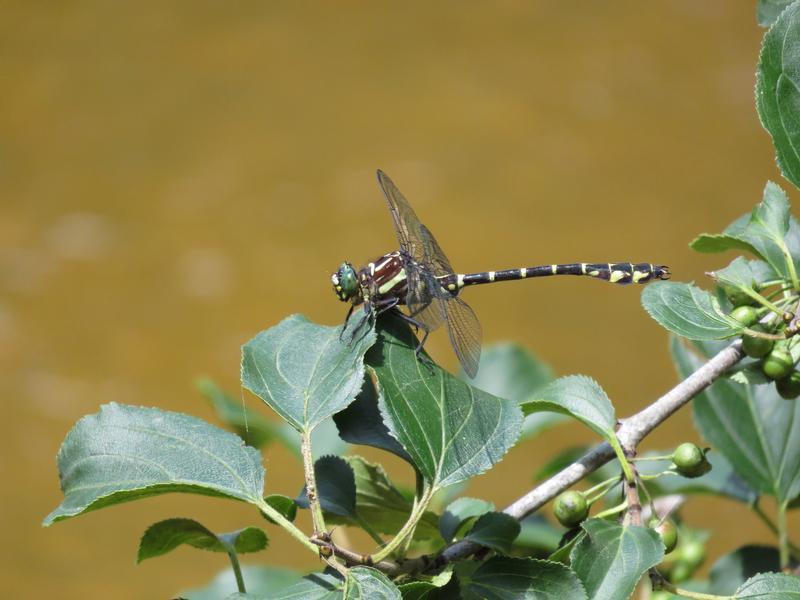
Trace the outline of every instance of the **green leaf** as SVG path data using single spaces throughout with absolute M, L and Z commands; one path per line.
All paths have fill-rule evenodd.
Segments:
M 769 181 L 765 188 L 762 201 L 748 214 L 742 216 L 729 225 L 722 234 L 703 234 L 691 243 L 691 247 L 700 252 L 719 252 L 732 249 L 748 251 L 767 262 L 763 264 L 757 261 L 749 263 L 756 282 L 761 283 L 774 280 L 777 275 L 788 279 L 792 276 L 787 263 L 791 255 L 796 271 L 800 265 L 800 224 L 789 212 L 788 198 L 781 188 Z
M 353 517 L 341 518 L 335 515 L 328 515 L 328 522 L 336 524 L 355 525 L 383 534 L 396 534 L 406 522 L 413 508 L 411 500 L 407 498 L 392 484 L 382 466 L 370 463 L 360 457 L 345 457 L 355 477 L 356 497 Z M 437 515 L 426 511 L 416 528 L 414 534 L 414 539 L 424 539 L 439 538 Z
M 717 253 L 729 250 L 742 250 L 756 254 L 755 250 L 750 244 L 739 239 L 738 237 L 750 221 L 751 215 L 752 214 L 748 213 L 738 218 L 732 223 L 720 234 L 711 234 L 705 233 L 700 235 L 690 243 L 690 247 L 696 251 L 703 253 Z
M 270 600 L 373 600 L 400 600 L 401 596 L 399 591 L 386 576 L 374 569 L 366 567 L 356 567 L 349 570 L 347 578 L 343 581 L 341 577 L 330 572 L 310 574 L 294 585 L 283 590 L 281 594 L 276 596 L 269 595 Z
M 439 530 L 443 539 L 449 543 L 455 539 L 463 525 L 468 521 L 484 514 L 494 511 L 495 507 L 493 503 L 479 499 L 466 497 L 462 497 L 455 500 L 449 505 L 439 519 Z
M 690 284 L 663 281 L 654 283 L 646 287 L 642 294 L 642 303 L 646 311 L 661 325 L 669 331 L 686 338 L 700 340 L 712 340 L 728 338 L 739 334 L 744 329 L 738 322 L 728 317 L 722 310 L 717 299 L 713 295 Z
M 475 599 L 492 600 L 522 599 L 529 600 L 578 600 L 587 599 L 586 592 L 575 574 L 562 564 L 537 559 L 502 557 L 498 556 L 490 559 L 477 568 L 471 575 L 465 588 L 464 598 L 471 600 Z
M 757 21 L 760 26 L 765 27 L 771 26 L 786 7 L 795 0 L 758 0 L 757 5 Z
M 664 546 L 658 533 L 651 529 L 637 526 L 625 526 L 598 519 L 590 519 L 581 524 L 586 534 L 574 547 L 571 553 L 571 567 L 582 581 L 590 598 L 594 600 L 616 600 L 630 597 L 636 585 L 646 571 L 660 562 L 664 554 Z
M 423 581 L 419 580 L 399 585 L 398 587 L 402 595 L 403 600 L 458 600 L 461 596 L 459 589 L 458 581 L 453 572 L 454 566 L 452 562 L 436 575 Z
M 335 456 L 325 456 L 315 461 L 314 466 L 318 499 L 323 510 L 328 513 L 341 516 L 351 517 L 355 516 L 356 500 L 356 485 L 353 471 L 348 463 L 342 458 Z M 305 485 L 295 502 L 300 507 L 306 509 L 310 506 Z
M 417 358 L 415 350 L 417 342 L 407 325 L 390 317 L 379 320 L 379 342 L 367 353 L 366 362 L 374 369 L 379 385 L 379 406 L 385 422 L 392 434 L 402 445 L 432 491 L 466 480 L 487 470 L 502 459 L 518 438 L 522 422 L 522 414 L 516 403 L 493 396 L 462 382 L 434 364 L 425 356 Z
M 267 537 L 263 531 L 255 527 L 250 527 L 226 534 L 217 535 L 195 520 L 180 518 L 174 518 L 155 523 L 147 529 L 140 542 L 137 558 L 137 562 L 141 562 L 146 559 L 163 555 L 184 544 L 200 549 L 215 552 L 227 552 L 232 549 L 237 553 L 256 552 L 267 548 Z
M 283 423 L 273 423 L 256 411 L 247 411 L 242 401 L 237 400 L 226 393 L 210 379 L 204 378 L 196 381 L 195 386 L 213 406 L 219 419 L 234 430 L 247 444 L 256 448 L 261 448 L 275 442 L 279 442 L 300 459 L 300 449 L 299 438 L 294 430 Z
M 710 581 L 709 592 L 718 595 L 732 595 L 746 581 L 757 574 L 765 572 L 781 572 L 778 548 L 749 545 L 740 548 L 721 557 L 710 570 Z
M 758 64 L 756 82 L 756 105 L 762 124 L 771 136 L 776 152 L 776 160 L 783 175 L 796 186 L 800 185 L 800 150 L 798 120 L 798 109 L 800 82 L 798 75 L 798 65 L 800 61 L 800 50 L 798 46 L 798 27 L 800 6 L 795 2 L 782 11 L 769 30 L 764 36 Z
M 191 416 L 154 409 L 112 403 L 103 406 L 99 413 L 82 418 L 68 434 L 58 453 L 58 466 L 65 500 L 43 520 L 45 525 L 92 510 L 141 498 L 172 492 L 183 492 L 237 499 L 257 505 L 261 502 L 265 476 L 259 451 L 245 445 L 239 437 Z
M 297 505 L 294 500 L 286 496 L 278 494 L 272 494 L 264 497 L 264 501 L 288 520 L 292 522 L 295 520 L 297 511 Z M 274 524 L 278 524 L 264 513 L 262 513 L 266 520 Z
M 509 553 L 513 542 L 520 533 L 521 527 L 518 521 L 509 515 L 501 512 L 490 512 L 480 516 L 464 538 L 480 545 L 501 553 Z
M 283 568 L 251 565 L 241 565 L 241 571 L 249 594 L 256 596 L 269 594 L 270 598 L 280 597 L 280 591 L 296 583 L 302 575 L 292 570 Z M 176 597 L 192 600 L 218 600 L 236 592 L 237 588 L 236 580 L 232 569 L 228 568 L 220 572 L 211 583 L 204 587 L 180 592 Z
M 748 260 L 742 257 L 737 257 L 728 266 L 723 269 L 717 270 L 709 274 L 721 284 L 741 288 L 746 288 L 753 289 L 755 285 L 770 281 L 777 279 L 777 275 L 769 264 L 760 260 Z
M 705 439 L 726 458 L 738 475 L 760 493 L 774 496 L 779 503 L 793 499 L 800 491 L 800 403 L 781 399 L 772 385 L 745 386 L 722 377 L 693 400 L 693 413 L 697 428 Z M 682 344 L 673 340 L 670 348 L 682 379 L 703 364 L 703 360 L 686 349 Z
M 772 268 L 776 272 L 788 277 L 787 261 L 790 253 L 785 237 L 789 231 L 790 221 L 790 209 L 788 199 L 784 191 L 776 183 L 768 182 L 764 190 L 763 199 L 753 210 L 748 224 L 736 237 L 752 246 L 757 254 L 765 260 Z
M 478 373 L 470 383 L 474 386 L 496 396 L 522 403 L 544 386 L 552 381 L 554 377 L 552 369 L 523 347 L 512 343 L 503 343 L 485 348 L 482 353 Z M 532 438 L 545 430 L 565 421 L 565 417 L 557 413 L 541 412 L 528 415 L 523 425 L 522 439 Z
M 258 396 L 299 432 L 308 432 L 352 402 L 361 388 L 364 376 L 363 356 L 376 339 L 372 330 L 350 342 L 347 332 L 342 342 L 339 338 L 342 327 L 333 328 L 318 325 L 299 315 L 293 315 L 272 328 L 262 332 L 242 347 L 242 385 Z
M 800 577 L 793 575 L 778 573 L 763 573 L 757 575 L 746 582 L 737 590 L 735 596 L 736 600 L 756 599 L 763 600 L 767 598 L 770 600 L 800 600 Z
M 612 439 L 615 435 L 616 418 L 614 408 L 604 391 L 597 382 L 586 376 L 578 375 L 563 377 L 553 382 L 538 392 L 534 398 L 530 399 L 523 404 L 523 409 L 526 414 L 538 411 L 552 411 L 567 415 L 577 419 L 606 439 Z
M 401 596 L 400 592 L 394 584 L 383 574 L 378 570 L 366 567 L 356 567 L 349 570 L 349 574 L 347 578 L 345 592 L 344 596 L 345 600 L 400 600 Z
M 361 391 L 355 400 L 344 410 L 336 414 L 333 418 L 341 438 L 350 443 L 370 446 L 385 450 L 392 453 L 413 465 L 411 458 L 396 439 L 391 435 L 381 416 L 378 404 L 378 397 L 371 377 L 367 376 Z

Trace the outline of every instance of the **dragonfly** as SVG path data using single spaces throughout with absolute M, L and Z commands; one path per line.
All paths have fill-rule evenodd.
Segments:
M 456 272 L 429 229 L 421 222 L 407 200 L 388 176 L 378 169 L 377 179 L 388 204 L 400 250 L 387 253 L 357 270 L 350 262 L 343 262 L 330 278 L 339 301 L 350 303 L 343 332 L 356 306 L 363 306 L 364 315 L 353 334 L 365 323 L 373 324 L 380 314 L 391 311 L 423 333 L 416 350 L 418 356 L 431 332 L 445 325 L 454 351 L 464 372 L 472 379 L 477 374 L 481 351 L 481 326 L 473 310 L 459 295 L 464 287 L 498 282 L 559 275 L 585 276 L 618 284 L 643 284 L 653 280 L 668 280 L 671 275 L 667 266 L 648 263 L 566 263 L 462 274 Z

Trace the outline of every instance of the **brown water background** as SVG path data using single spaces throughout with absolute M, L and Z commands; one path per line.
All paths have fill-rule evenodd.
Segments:
M 162 598 L 205 582 L 225 566 L 224 557 L 185 549 L 135 567 L 137 539 L 151 522 L 172 516 L 194 517 L 221 532 L 260 522 L 251 508 L 236 503 L 184 495 L 165 496 L 101 511 L 42 530 L 40 520 L 61 501 L 54 455 L 75 420 L 111 400 L 184 411 L 213 421 L 212 411 L 193 389 L 193 378 L 206 373 L 238 395 L 239 346 L 255 333 L 298 311 L 321 323 L 338 324 L 346 309 L 333 297 L 328 276 L 342 259 L 363 262 L 395 247 L 390 221 L 373 176 L 379 166 L 394 178 L 460 270 L 482 270 L 563 261 L 649 260 L 670 264 L 677 281 L 703 281 L 705 271 L 731 258 L 696 255 L 686 245 L 700 231 L 718 231 L 757 202 L 767 179 L 778 179 L 769 138 L 759 125 L 753 104 L 754 72 L 761 35 L 751 2 L 689 0 L 664 2 L 326 3 L 290 2 L 65 3 L 5 2 L 0 7 L 0 385 L 3 406 L 0 582 L 7 597 Z M 664 332 L 639 307 L 640 290 L 566 278 L 469 289 L 467 297 L 483 323 L 485 341 L 515 340 L 536 352 L 561 374 L 584 373 L 599 379 L 623 417 L 651 401 L 675 382 Z M 503 506 L 530 487 L 532 471 L 556 448 L 595 440 L 580 426 L 569 426 L 520 447 L 468 489 Z M 697 499 L 684 512 L 691 524 L 711 528 L 710 560 L 746 541 L 771 541 L 766 529 L 743 507 L 732 502 Z M 302 482 L 297 464 L 284 450 L 266 454 L 267 491 L 295 495 Z M 271 549 L 244 561 L 312 568 L 316 559 L 273 526 Z M 685 409 L 648 439 L 645 450 L 692 439 L 690 412 Z M 434 356 L 455 367 L 445 336 L 439 333 L 428 344 Z M 408 468 L 388 460 L 395 478 L 409 482 Z M 266 411 L 250 396 L 248 409 Z

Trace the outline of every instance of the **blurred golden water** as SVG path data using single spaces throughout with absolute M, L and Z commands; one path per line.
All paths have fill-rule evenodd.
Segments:
M 294 311 L 333 325 L 345 315 L 330 289 L 329 274 L 342 259 L 363 262 L 395 247 L 390 221 L 373 176 L 379 166 L 391 175 L 462 271 L 566 261 L 634 260 L 669 263 L 677 280 L 703 280 L 703 272 L 727 259 L 694 255 L 686 245 L 700 231 L 718 231 L 759 199 L 765 180 L 780 178 L 753 106 L 754 71 L 761 34 L 750 2 L 684 0 L 658 3 L 529 2 L 509 1 L 490 3 L 239 2 L 211 3 L 4 2 L 0 8 L 0 385 L 4 402 L 1 580 L 8 597 L 161 598 L 207 581 L 225 565 L 222 557 L 186 550 L 134 567 L 137 539 L 151 522 L 172 516 L 194 517 L 222 531 L 260 522 L 249 507 L 207 498 L 166 496 L 98 512 L 42 530 L 39 522 L 61 499 L 53 456 L 74 421 L 111 400 L 185 411 L 213 421 L 212 412 L 193 390 L 192 379 L 205 373 L 236 392 L 240 344 Z M 512 339 L 534 350 L 561 374 L 583 372 L 600 380 L 623 416 L 654 399 L 676 380 L 666 352 L 666 334 L 639 308 L 639 290 L 566 278 L 470 289 L 466 297 L 481 318 L 486 342 Z M 581 427 L 571 426 L 520 447 L 469 490 L 503 506 L 529 488 L 532 472 L 556 447 L 594 441 Z M 771 541 L 766 531 L 742 506 L 700 499 L 685 512 L 691 524 L 712 529 L 711 559 L 746 541 Z M 295 460 L 278 448 L 266 454 L 267 490 L 294 496 L 302 482 Z M 245 561 L 313 568 L 318 562 L 272 527 L 272 548 Z M 651 437 L 650 449 L 693 438 L 687 409 Z M 441 333 L 428 346 L 448 366 L 456 364 Z M 408 469 L 389 460 L 398 480 L 409 480 Z

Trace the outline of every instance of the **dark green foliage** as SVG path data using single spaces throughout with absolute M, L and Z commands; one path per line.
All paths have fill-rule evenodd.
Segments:
M 800 84 L 797 67 L 800 57 L 797 41 L 800 18 L 800 6 L 795 3 L 788 6 L 774 22 L 764 38 L 758 64 L 756 84 L 756 105 L 762 124 L 771 136 L 775 148 L 777 163 L 783 175 L 796 186 L 800 186 L 800 150 L 797 113 Z M 772 2 L 774 9 L 769 11 L 764 15 L 766 20 L 774 16 L 778 11 L 777 2 Z M 761 21 L 762 14 L 760 6 L 759 18 Z
M 414 350 L 416 341 L 406 324 L 387 318 L 379 329 L 378 343 L 366 354 L 366 362 L 377 376 L 380 411 L 390 432 L 401 444 L 428 485 L 434 490 L 466 480 L 487 470 L 500 460 L 518 439 L 522 421 L 522 412 L 515 402 L 490 395 L 459 380 L 426 359 L 417 359 Z
M 242 347 L 242 385 L 258 396 L 299 432 L 310 432 L 319 424 L 351 403 L 361 388 L 364 376 L 363 363 L 360 359 L 374 342 L 374 333 L 370 330 L 349 344 L 340 339 L 341 328 L 319 326 L 298 315 L 293 315 L 272 328 L 258 335 Z
M 641 577 L 647 570 L 660 562 L 664 554 L 664 547 L 658 533 L 645 527 L 625 526 L 598 519 L 589 519 L 581 525 L 586 534 L 573 548 L 570 556 L 572 568 L 582 581 L 589 597 L 595 600 L 615 600 L 629 597 Z
M 324 511 L 338 516 L 351 517 L 355 516 L 356 498 L 356 487 L 354 474 L 349 464 L 342 458 L 334 456 L 327 456 L 319 459 L 314 463 L 314 468 L 316 477 L 317 495 Z M 296 504 L 302 508 L 309 508 L 309 502 L 305 486 L 295 501 Z

